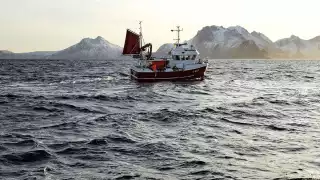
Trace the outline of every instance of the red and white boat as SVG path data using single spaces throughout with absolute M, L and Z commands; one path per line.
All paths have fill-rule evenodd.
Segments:
M 182 31 L 178 25 L 177 30 L 170 30 L 178 33 L 177 43 L 175 43 L 173 49 L 169 52 L 168 57 L 160 58 L 152 57 L 152 44 L 149 43 L 145 45 L 142 45 L 142 34 L 141 21 L 140 23 L 140 35 L 128 29 L 127 30 L 124 48 L 123 51 L 123 55 L 130 55 L 135 58 L 138 59 L 138 63 L 130 69 L 130 74 L 131 78 L 140 82 L 165 81 L 171 81 L 194 80 L 203 80 L 204 76 L 208 63 L 203 61 L 199 57 L 199 53 L 194 46 L 186 44 L 180 44 L 180 31 Z

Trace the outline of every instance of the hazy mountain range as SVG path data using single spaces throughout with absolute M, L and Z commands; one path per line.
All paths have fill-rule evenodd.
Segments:
M 202 57 L 215 58 L 320 58 L 320 36 L 318 36 L 309 40 L 305 40 L 293 35 L 288 38 L 281 39 L 275 42 L 273 42 L 265 35 L 259 32 L 254 31 L 250 33 L 244 28 L 240 26 L 234 26 L 226 28 L 221 26 L 206 26 L 197 32 L 197 34 L 186 43 L 196 46 Z M 172 48 L 173 44 L 168 43 L 161 46 L 155 54 L 159 56 L 166 56 L 166 51 Z
M 19 53 L 15 53 L 8 51 L 0 51 L 0 58 L 5 59 L 78 59 L 83 60 L 92 59 L 113 59 L 121 57 L 122 49 L 121 47 L 111 43 L 106 40 L 100 36 L 94 39 L 88 38 L 84 38 L 78 43 L 65 49 L 59 51 L 45 52 L 41 52 Z
M 197 34 L 191 39 L 186 42 L 195 46 L 198 50 L 202 58 L 285 58 L 320 58 L 320 36 L 318 36 L 309 40 L 305 40 L 293 35 L 288 38 L 281 39 L 275 42 L 273 42 L 264 34 L 254 31 L 250 33 L 244 28 L 240 26 L 234 26 L 226 28 L 221 26 L 206 26 L 197 32 Z M 45 51 L 25 53 L 14 53 L 6 50 L 0 51 L 0 59 L 114 59 L 123 58 L 121 55 L 122 47 L 111 43 L 99 36 L 95 39 L 87 38 L 83 39 L 78 43 L 65 49 L 58 51 Z M 169 52 L 173 47 L 173 43 L 167 43 L 159 47 L 153 56 L 167 57 Z

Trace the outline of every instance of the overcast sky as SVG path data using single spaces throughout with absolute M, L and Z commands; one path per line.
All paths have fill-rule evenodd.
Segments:
M 142 19 L 145 41 L 153 43 L 156 49 L 163 43 L 172 42 L 175 35 L 169 31 L 177 25 L 182 26 L 184 30 L 181 35 L 183 40 L 187 40 L 193 37 L 202 27 L 211 25 L 226 26 L 224 27 L 239 25 L 246 28 L 250 32 L 254 30 L 265 34 L 274 41 L 280 38 L 288 37 L 293 34 L 305 39 L 310 39 L 320 34 L 320 0 L 0 0 L 0 50 L 8 50 L 16 52 L 21 52 L 51 50 L 59 50 L 79 42 L 82 38 L 89 37 L 94 38 L 100 35 L 110 42 L 122 46 L 124 42 L 126 27 L 138 32 L 138 21 Z

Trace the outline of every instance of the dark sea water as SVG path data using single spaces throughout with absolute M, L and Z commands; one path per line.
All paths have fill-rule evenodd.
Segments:
M 167 82 L 140 84 L 130 80 L 126 74 L 132 61 L 83 61 L 17 60 L 0 60 L 0 179 L 96 179 L 229 179 L 264 179 L 287 178 L 320 178 L 320 61 L 241 60 L 212 60 L 206 76 L 206 80 L 198 82 Z

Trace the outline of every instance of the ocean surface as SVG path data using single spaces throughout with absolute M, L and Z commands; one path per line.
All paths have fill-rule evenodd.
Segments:
M 211 60 L 205 80 L 196 82 L 179 82 L 137 83 L 131 80 L 126 74 L 132 62 L 111 60 L 107 61 L 27 60 L 0 60 L 0 179 L 42 179 L 60 179 L 71 180 L 92 179 L 97 180 L 106 179 L 250 179 L 313 178 L 320 178 L 320 61 L 276 60 Z

